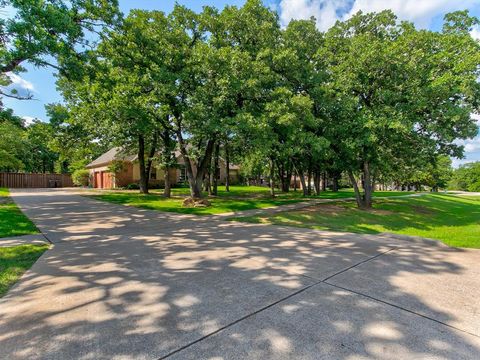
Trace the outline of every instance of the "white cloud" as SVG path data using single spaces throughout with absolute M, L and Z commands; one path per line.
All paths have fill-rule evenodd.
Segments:
M 360 10 L 364 12 L 376 12 L 388 9 L 392 9 L 400 19 L 405 20 L 413 21 L 416 25 L 424 28 L 429 26 L 433 18 L 448 12 L 457 10 L 461 10 L 472 7 L 478 0 L 460 0 L 456 1 L 448 0 L 389 0 L 391 1 L 380 0 L 281 0 L 279 5 L 280 15 L 283 24 L 285 25 L 292 19 L 307 19 L 313 16 L 317 19 L 317 25 L 320 30 L 325 30 L 332 26 L 336 20 L 345 20 Z
M 465 150 L 465 153 L 471 153 L 480 152 L 480 136 L 478 136 L 472 139 L 461 140 L 457 140 L 455 143 L 459 145 L 463 145 Z
M 477 124 L 480 128 L 480 114 L 471 114 L 471 119 L 474 119 L 477 123 Z
M 30 125 L 35 121 L 42 121 L 39 119 L 34 117 L 28 116 L 23 116 L 22 119 L 24 120 L 25 126 L 29 126 Z
M 465 151 L 466 153 L 470 153 L 480 151 L 480 137 L 476 137 L 478 138 L 473 138 L 475 139 L 465 141 L 464 146 L 465 144 Z
M 477 140 L 473 140 L 466 143 L 465 147 L 465 151 L 466 153 L 470 153 L 478 151 L 480 151 L 480 139 L 475 139 Z
M 279 5 L 280 11 L 280 19 L 285 26 L 292 19 L 310 19 L 312 16 L 316 18 L 318 28 L 323 31 L 331 27 L 339 18 L 337 11 L 344 9 L 348 2 L 344 0 L 281 0 Z
M 360 10 L 364 12 L 376 12 L 388 9 L 392 10 L 400 19 L 412 21 L 417 25 L 424 28 L 429 26 L 434 17 L 453 11 L 468 8 L 474 4 L 476 0 L 451 1 L 453 0 L 392 0 L 388 1 L 380 0 L 356 0 L 350 12 L 350 16 Z
M 7 74 L 12 82 L 11 87 L 23 89 L 29 91 L 35 91 L 34 85 L 30 82 L 24 79 L 18 75 L 13 73 L 7 73 Z
M 477 40 L 480 40 L 480 27 L 476 26 L 478 27 L 473 28 L 471 32 L 470 33 L 473 38 Z
M 452 158 L 452 166 L 453 168 L 457 168 L 461 165 L 462 165 L 469 163 L 474 162 L 477 160 L 469 159 L 460 159 Z

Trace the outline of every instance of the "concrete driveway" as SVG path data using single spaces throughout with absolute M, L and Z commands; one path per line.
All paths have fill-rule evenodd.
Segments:
M 449 248 L 435 242 L 418 240 L 407 241 L 393 236 L 375 236 L 323 232 L 304 229 L 237 223 L 198 217 L 149 211 L 91 200 L 66 190 L 11 191 L 14 199 L 54 245 L 0 302 L 0 359 L 363 359 L 479 359 L 480 352 L 480 251 Z

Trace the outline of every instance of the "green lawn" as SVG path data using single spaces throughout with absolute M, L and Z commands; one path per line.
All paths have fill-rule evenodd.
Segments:
M 0 238 L 4 237 L 8 237 L 21 235 L 38 233 L 38 231 L 33 223 L 25 216 L 11 199 L 10 200 L 8 189 L 0 188 Z
M 304 227 L 323 230 L 342 231 L 361 233 L 377 233 L 386 232 L 426 237 L 439 240 L 450 246 L 461 247 L 480 248 L 480 196 L 457 196 L 442 194 L 429 194 L 418 197 L 382 199 L 375 201 L 373 210 L 369 211 L 358 210 L 353 202 L 342 202 L 319 205 L 300 210 L 280 213 L 269 216 L 244 217 L 235 219 L 242 221 Z
M 161 196 L 162 190 L 151 190 L 151 194 L 147 195 L 142 195 L 135 191 L 124 191 L 120 190 L 106 191 L 92 195 L 95 199 L 121 204 L 134 206 L 148 209 L 171 212 L 200 215 L 208 215 L 271 207 L 306 200 L 302 195 L 301 191 L 285 193 L 278 193 L 277 197 L 273 199 L 269 196 L 269 190 L 267 187 L 249 186 L 231 186 L 230 192 L 226 192 L 223 186 L 219 187 L 218 196 L 208 198 L 212 205 L 211 207 L 201 208 L 191 208 L 182 206 L 182 202 L 185 196 L 189 195 L 189 188 L 176 188 L 172 189 L 172 198 L 168 199 Z M 336 193 L 329 191 L 323 193 L 319 196 L 311 196 L 308 198 L 348 198 L 354 196 L 352 190 L 346 189 Z M 375 196 L 396 196 L 410 194 L 407 192 L 395 192 L 377 192 Z
M 277 199 L 261 198 L 257 199 L 253 198 L 231 198 L 225 197 L 209 198 L 212 204 L 210 207 L 201 207 L 197 208 L 189 207 L 183 207 L 182 204 L 184 198 L 176 196 L 169 199 L 165 198 L 158 194 L 153 193 L 148 195 L 144 195 L 136 193 L 113 192 L 94 195 L 90 195 L 99 200 L 107 201 L 115 203 L 139 207 L 147 209 L 188 214 L 203 215 L 208 215 L 232 212 L 253 209 L 258 209 L 285 204 L 301 201 L 301 199 Z
M 270 190 L 268 187 L 258 186 L 247 186 L 235 185 L 230 187 L 230 192 L 225 191 L 225 186 L 219 186 L 218 191 L 218 197 L 233 198 L 255 198 L 270 197 Z M 308 198 L 317 198 L 340 199 L 354 197 L 353 189 L 342 189 L 337 192 L 327 191 L 323 192 L 319 195 L 312 195 L 306 197 Z M 276 195 L 277 199 L 298 199 L 296 198 L 304 199 L 301 190 L 294 191 L 292 190 L 287 193 L 283 193 L 277 190 Z M 376 191 L 374 194 L 375 197 L 383 197 L 402 196 L 415 193 L 414 192 L 388 191 Z M 184 187 L 182 188 L 172 188 L 172 196 L 188 196 L 190 193 L 189 188 Z M 163 190 L 150 190 L 151 194 L 162 194 Z M 206 191 L 203 195 L 207 196 Z
M 22 246 L 8 247 L 0 247 L 0 297 L 4 295 L 8 290 L 22 275 L 25 271 L 29 269 L 38 258 L 48 249 L 48 245 L 20 245 Z

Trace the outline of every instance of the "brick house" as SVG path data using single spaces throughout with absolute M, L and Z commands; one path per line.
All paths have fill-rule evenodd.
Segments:
M 139 182 L 140 178 L 140 168 L 136 155 L 124 154 L 119 146 L 111 149 L 87 165 L 86 167 L 90 172 L 90 176 L 89 181 L 91 186 L 95 188 L 117 188 L 124 187 L 130 184 Z M 174 186 L 186 182 L 186 175 L 183 158 L 178 151 L 175 154 L 177 165 L 175 168 L 169 169 L 169 174 L 171 185 Z M 152 185 L 158 185 L 163 186 L 164 182 L 164 170 L 156 167 L 154 162 L 150 175 L 149 183 Z M 230 164 L 230 184 L 238 183 L 239 179 L 239 166 Z M 219 183 L 224 185 L 226 178 L 226 168 L 224 160 L 220 159 L 220 170 Z M 114 174 L 108 169 L 114 161 L 123 163 L 122 169 Z

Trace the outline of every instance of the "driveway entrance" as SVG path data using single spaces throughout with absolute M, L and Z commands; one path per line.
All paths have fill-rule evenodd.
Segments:
M 356 359 L 478 359 L 480 349 L 480 251 L 453 249 L 433 241 L 421 240 L 402 240 L 396 237 L 321 232 L 304 229 L 238 223 L 186 215 L 156 212 L 96 201 L 66 190 L 12 190 L 12 197 L 54 245 L 0 302 L 0 359 Z

